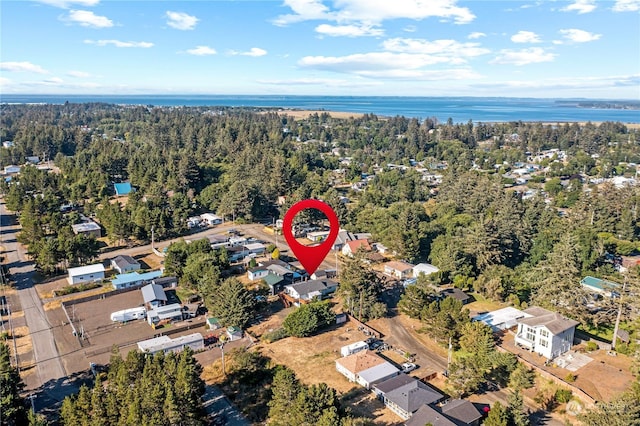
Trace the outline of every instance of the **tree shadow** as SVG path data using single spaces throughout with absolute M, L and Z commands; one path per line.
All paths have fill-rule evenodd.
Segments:
M 31 399 L 35 411 L 46 416 L 49 421 L 55 422 L 58 418 L 61 405 L 65 397 L 77 393 L 83 384 L 90 386 L 94 381 L 94 377 L 90 371 L 86 370 L 81 372 L 74 373 L 66 377 L 48 381 L 38 388 L 31 391 L 28 398 Z

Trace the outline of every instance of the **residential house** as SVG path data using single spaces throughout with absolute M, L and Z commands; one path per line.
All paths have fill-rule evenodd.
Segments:
M 433 265 L 426 263 L 419 263 L 413 267 L 413 278 L 417 278 L 421 275 L 419 274 L 429 275 L 433 273 L 439 272 L 439 268 L 438 268 Z
M 87 282 L 101 281 L 105 276 L 105 269 L 103 263 L 94 264 L 80 267 L 70 268 L 68 270 L 68 282 L 72 285 Z
M 314 243 L 319 243 L 325 240 L 328 236 L 330 232 L 331 231 L 313 231 L 315 232 L 310 232 L 306 234 L 306 238 L 310 241 Z
M 515 338 L 516 345 L 522 346 L 551 360 L 568 351 L 573 344 L 575 329 L 579 322 L 564 317 L 558 313 L 547 310 L 543 308 L 534 306 L 522 311 L 530 316 L 517 320 L 518 329 Z
M 395 277 L 399 279 L 405 279 L 411 277 L 414 265 L 401 261 L 392 261 L 384 264 L 384 273 L 391 276 Z
M 83 234 L 88 236 L 92 236 L 96 238 L 101 238 L 101 230 L 100 226 L 96 223 L 92 221 L 82 222 L 83 223 L 75 224 L 71 225 L 73 231 L 75 235 Z
M 117 274 L 111 282 L 115 290 L 137 286 L 143 284 L 161 276 L 163 271 L 153 271 L 142 273 L 135 271 L 129 273 L 121 274 Z
M 440 401 L 445 397 L 442 394 L 415 378 L 402 373 L 373 386 L 373 391 L 384 404 L 396 414 L 404 420 L 409 419 L 413 413 L 417 411 L 422 406 L 426 404 L 433 404 Z
M 247 274 L 247 276 L 250 281 L 254 281 L 262 279 L 268 275 L 269 275 L 270 271 L 266 266 L 256 266 L 256 267 L 248 269 Z
M 36 165 L 40 163 L 40 158 L 37 156 L 29 156 L 25 157 L 26 161 L 31 164 Z
M 327 278 L 326 280 L 310 280 L 285 286 L 285 292 L 295 299 L 298 299 L 306 301 L 310 301 L 315 298 L 322 299 L 328 295 L 336 291 L 338 283 Z
M 590 276 L 586 276 L 581 280 L 580 285 L 591 293 L 607 297 L 619 297 L 619 292 L 615 290 L 621 288 L 620 284 L 614 282 L 601 279 Z
M 150 325 L 154 325 L 164 320 L 174 320 L 179 321 L 183 319 L 182 307 L 178 302 L 173 304 L 159 306 L 147 312 L 147 320 Z
M 358 240 L 354 240 L 346 242 L 341 251 L 343 255 L 353 257 L 355 253 L 359 251 L 369 252 L 373 251 L 367 239 L 360 239 Z
M 21 167 L 22 166 L 16 165 L 9 165 L 4 167 L 4 173 L 5 175 L 10 174 L 15 174 L 20 173 Z
M 211 213 L 205 213 L 200 215 L 200 217 L 207 225 L 212 226 L 216 225 L 224 223 L 223 222 L 223 218 Z
M 168 276 L 164 277 L 161 277 L 152 279 L 151 281 L 153 284 L 160 285 L 163 289 L 170 288 L 176 288 L 177 286 L 177 277 L 173 276 Z
M 153 283 L 142 287 L 141 290 L 143 297 L 144 303 L 149 305 L 153 309 L 166 304 L 168 299 L 162 286 Z
M 193 333 L 193 334 L 182 336 L 172 339 L 165 335 L 139 342 L 137 344 L 140 351 L 145 353 L 154 354 L 158 352 L 162 352 L 166 354 L 171 352 L 178 353 L 188 347 L 195 351 L 204 350 L 204 337 L 199 333 Z
M 209 330 L 215 330 L 221 327 L 221 325 L 218 319 L 219 318 L 212 317 L 210 317 L 206 319 L 206 325 Z
M 140 263 L 130 256 L 126 255 L 119 255 L 111 260 L 111 267 L 120 274 L 122 274 L 134 271 L 139 270 L 141 267 Z
M 114 183 L 114 188 L 116 196 L 124 196 L 130 194 L 133 190 L 133 188 L 130 182 L 123 182 L 121 183 Z
M 264 244 L 260 243 L 248 243 L 243 246 L 245 253 L 246 254 L 250 254 L 263 255 L 266 251 L 266 247 Z
M 284 278 L 274 274 L 270 273 L 261 279 L 268 285 L 271 295 L 275 295 L 283 290 Z
M 506 307 L 497 310 L 480 314 L 472 318 L 473 321 L 481 321 L 488 325 L 494 332 L 496 332 L 509 329 L 516 326 L 519 319 L 530 317 L 532 315 L 518 309 L 511 307 Z
M 399 371 L 396 367 L 373 352 L 364 350 L 336 360 L 336 370 L 345 376 L 350 382 L 355 382 L 368 389 L 373 385 L 398 375 Z
M 441 290 L 438 294 L 441 298 L 451 297 L 455 299 L 460 301 L 464 305 L 471 301 L 471 297 L 463 291 L 457 288 L 449 288 Z
M 423 405 L 405 422 L 405 426 L 423 426 L 429 424 L 433 426 L 478 426 L 482 417 L 482 413 L 469 401 L 460 399 L 454 399 L 440 405 Z

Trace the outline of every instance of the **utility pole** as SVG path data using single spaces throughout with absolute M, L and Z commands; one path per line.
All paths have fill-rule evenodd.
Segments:
M 226 376 L 225 364 L 224 347 L 224 341 L 222 341 L 220 346 L 222 357 L 222 366 L 223 376 L 227 377 Z

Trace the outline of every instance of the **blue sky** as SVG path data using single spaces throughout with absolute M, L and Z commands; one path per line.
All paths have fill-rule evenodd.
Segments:
M 76 0 L 3 0 L 0 5 L 0 93 L 42 94 L 242 94 L 561 97 L 640 99 L 640 0 L 499 1 L 411 0 L 143 1 Z

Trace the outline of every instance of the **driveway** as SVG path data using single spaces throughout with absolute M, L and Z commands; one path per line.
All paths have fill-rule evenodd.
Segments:
M 211 425 L 244 426 L 250 426 L 250 424 L 242 415 L 231 403 L 221 390 L 217 386 L 207 385 L 206 388 L 205 393 L 202 398 L 204 407 L 211 420 Z

